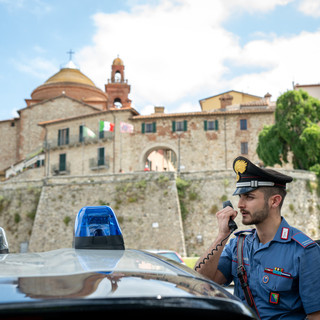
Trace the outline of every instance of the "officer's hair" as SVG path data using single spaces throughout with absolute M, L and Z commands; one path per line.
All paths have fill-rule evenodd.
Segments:
M 282 205 L 287 193 L 285 189 L 276 187 L 262 187 L 258 188 L 264 193 L 264 198 L 266 202 L 271 196 L 275 195 L 279 195 L 283 198 L 282 199 L 279 205 L 279 209 L 281 210 Z

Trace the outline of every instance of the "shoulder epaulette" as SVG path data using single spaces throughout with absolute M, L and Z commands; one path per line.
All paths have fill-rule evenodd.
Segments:
M 292 239 L 298 243 L 303 247 L 305 248 L 310 245 L 315 243 L 315 241 L 308 237 L 308 236 L 301 232 L 298 232 L 292 236 Z

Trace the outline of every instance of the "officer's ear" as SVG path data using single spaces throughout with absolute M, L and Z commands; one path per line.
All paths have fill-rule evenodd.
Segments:
M 275 208 L 279 207 L 280 209 L 280 205 L 282 201 L 282 196 L 278 194 L 277 194 L 270 196 L 269 200 L 269 204 L 271 208 Z

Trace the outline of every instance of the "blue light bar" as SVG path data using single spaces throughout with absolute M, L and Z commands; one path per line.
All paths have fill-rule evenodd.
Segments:
M 111 208 L 107 206 L 87 206 L 80 209 L 76 218 L 75 223 L 74 246 L 77 249 L 116 249 L 124 250 L 124 243 L 120 227 L 115 214 Z

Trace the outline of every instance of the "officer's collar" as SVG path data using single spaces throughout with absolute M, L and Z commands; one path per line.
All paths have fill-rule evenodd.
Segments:
M 292 232 L 290 225 L 289 225 L 285 219 L 286 218 L 281 217 L 281 222 L 279 227 L 274 237 L 271 241 L 268 242 L 268 247 L 273 241 L 280 242 L 288 242 L 291 240 Z M 254 239 L 257 239 L 259 242 L 258 237 L 256 229 L 255 232 L 253 236 Z
M 282 242 L 287 242 L 291 240 L 292 234 L 292 230 L 290 226 L 287 222 L 284 217 L 281 217 L 281 223 L 273 240 L 273 241 Z
M 281 222 L 279 227 L 273 239 L 269 243 L 273 241 L 282 242 L 287 242 L 291 240 L 292 232 L 290 225 L 287 222 L 284 217 L 281 217 Z M 239 231 L 235 233 L 236 237 L 242 233 L 248 233 L 252 235 L 247 238 L 250 241 L 255 241 L 255 240 L 259 241 L 256 229 L 248 229 L 250 230 L 245 230 Z

